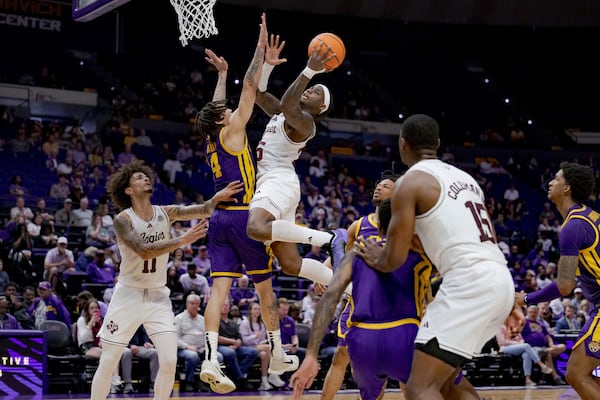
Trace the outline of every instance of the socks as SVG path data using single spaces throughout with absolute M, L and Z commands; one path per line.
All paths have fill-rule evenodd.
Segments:
M 316 230 L 300 226 L 288 221 L 278 220 L 272 222 L 272 228 L 271 241 L 278 241 L 296 243 L 301 243 L 320 246 L 330 242 L 332 235 L 331 233 Z
M 301 277 L 326 285 L 328 285 L 331 280 L 333 275 L 333 271 L 320 262 L 314 259 L 302 258 L 302 265 L 299 274 Z
M 218 346 L 218 332 L 207 331 L 205 334 L 206 342 L 206 350 L 205 359 L 218 364 L 217 352 Z
M 279 329 L 274 331 L 267 331 L 267 335 L 269 342 L 271 350 L 272 357 L 281 359 L 283 358 L 283 354 L 281 338 L 281 333 Z

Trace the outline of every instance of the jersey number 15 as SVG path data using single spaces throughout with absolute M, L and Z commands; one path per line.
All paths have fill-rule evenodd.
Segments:
M 480 233 L 480 242 L 491 241 L 492 243 L 496 243 L 493 227 L 491 223 L 486 209 L 484 205 L 480 203 L 475 203 L 470 201 L 466 201 L 465 205 L 470 211 L 475 221 Z

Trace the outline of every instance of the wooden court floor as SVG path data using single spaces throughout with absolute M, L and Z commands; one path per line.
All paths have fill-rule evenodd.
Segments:
M 548 387 L 530 388 L 516 387 L 494 388 L 477 388 L 482 400 L 580 400 L 580 397 L 568 386 L 557 388 Z M 174 392 L 170 400 L 214 400 L 218 399 L 227 400 L 276 400 L 292 400 L 294 395 L 290 392 L 263 392 L 259 395 L 252 393 L 235 393 L 231 395 L 223 395 L 200 393 L 184 393 L 180 395 L 178 392 Z M 336 396 L 336 400 L 358 400 L 358 393 L 356 390 L 340 391 Z M 404 400 L 404 397 L 400 390 L 396 389 L 386 390 L 384 400 Z M 136 395 L 110 395 L 109 399 L 112 398 L 125 398 L 139 400 L 154 400 L 141 393 Z M 306 400 L 319 400 L 320 396 L 318 391 L 306 391 L 303 397 Z M 82 397 L 76 396 L 62 397 L 59 395 L 53 395 L 46 398 L 50 400 L 71 400 Z M 89 400 L 89 393 L 87 397 Z

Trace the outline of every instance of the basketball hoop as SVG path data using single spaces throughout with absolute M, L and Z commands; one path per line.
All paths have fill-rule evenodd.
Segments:
M 184 47 L 188 44 L 188 40 L 195 38 L 202 38 L 218 34 L 214 19 L 213 10 L 216 0 L 169 0 L 177 13 L 178 17 L 179 29 L 181 34 L 179 38 Z

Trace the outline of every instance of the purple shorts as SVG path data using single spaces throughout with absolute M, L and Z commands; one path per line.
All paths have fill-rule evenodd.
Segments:
M 392 328 L 378 330 L 364 329 L 354 326 L 348 332 L 346 338 L 353 377 L 359 388 L 361 400 L 374 400 L 378 398 L 384 388 L 387 378 L 393 379 L 406 383 L 410 373 L 414 350 L 414 342 L 419 327 L 414 324 L 407 324 Z
M 600 319 L 598 315 L 598 307 L 590 312 L 590 316 L 582 329 L 574 347 L 581 345 L 585 345 L 585 351 L 587 356 L 600 359 Z
M 337 347 L 343 347 L 347 346 L 346 339 L 346 334 L 348 333 L 349 329 L 347 325 L 347 322 L 350 315 L 350 300 L 348 300 L 339 318 L 337 332 L 338 340 Z
M 208 251 L 211 261 L 211 278 L 224 277 L 239 278 L 242 274 L 242 263 L 244 266 L 247 274 L 252 278 L 253 282 L 258 283 L 271 278 L 273 259 L 271 250 L 262 243 L 249 238 L 246 233 L 248 210 L 228 210 L 216 209 L 211 216 L 208 232 Z

